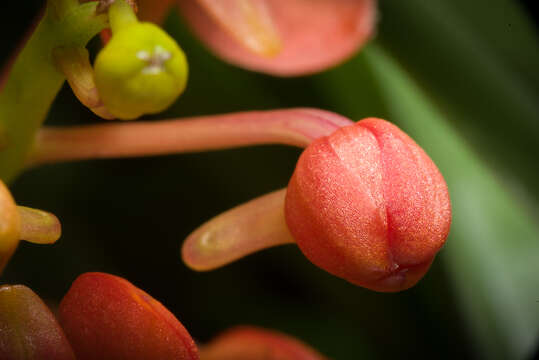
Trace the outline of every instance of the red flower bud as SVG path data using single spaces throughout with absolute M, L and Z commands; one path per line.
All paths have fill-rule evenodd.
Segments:
M 301 156 L 289 184 L 286 199 L 286 220 L 289 228 L 301 250 L 313 263 L 331 273 L 353 283 L 373 290 L 387 292 L 404 290 L 414 285 L 424 275 L 448 235 L 451 219 L 450 202 L 446 183 L 434 163 L 416 143 L 397 127 L 381 119 L 369 118 L 338 130 L 329 136 L 314 141 Z
M 125 359 L 198 360 L 199 356 L 194 342 L 185 328 L 166 308 L 153 298 L 124 279 L 111 275 L 100 273 L 87 273 L 78 277 L 61 302 L 59 314 L 61 324 L 79 360 L 95 360 L 99 359 L 116 360 Z
M 239 326 L 226 331 L 201 349 L 201 359 L 206 360 L 256 360 L 260 359 L 269 360 L 322 360 L 326 359 L 325 357 L 302 342 L 290 336 L 278 332 L 250 326 Z

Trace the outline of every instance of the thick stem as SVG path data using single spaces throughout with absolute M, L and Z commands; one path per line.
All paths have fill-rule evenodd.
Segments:
M 17 207 L 21 221 L 21 225 L 19 239 L 38 244 L 51 244 L 57 241 L 61 235 L 61 223 L 55 215 L 45 211 L 21 206 Z
M 13 64 L 0 95 L 0 128 L 7 143 L 5 149 L 0 150 L 0 179 L 10 180 L 18 171 L 22 167 L 31 148 L 36 132 L 44 120 L 49 109 L 64 80 L 63 74 L 56 68 L 52 56 L 53 48 L 69 45 L 78 46 L 83 46 L 102 29 L 107 26 L 107 19 L 105 15 L 95 16 L 96 2 L 79 5 L 67 13 L 64 18 L 58 19 L 56 10 L 48 6 L 45 14 Z
M 130 25 L 137 24 L 138 20 L 132 7 L 124 0 L 115 0 L 110 6 L 108 10 L 109 20 L 111 30 L 113 34 L 121 29 Z
M 182 257 L 185 263 L 194 270 L 201 271 L 213 270 L 259 250 L 283 244 L 295 243 L 286 225 L 284 215 L 284 200 L 286 193 L 286 189 L 282 189 L 258 198 L 223 213 L 207 222 L 189 235 L 182 246 Z
M 79 4 L 78 0 L 48 0 L 48 4 L 50 8 L 52 13 L 57 19 L 61 19 L 66 16 L 69 12 L 78 6 Z
M 307 109 L 291 109 L 270 111 L 249 112 L 212 116 L 205 116 L 156 122 L 121 123 L 71 127 L 43 128 L 38 135 L 33 153 L 27 165 L 34 165 L 55 162 L 95 158 L 129 157 L 212 150 L 251 145 L 276 143 L 304 147 L 314 139 L 328 134 L 340 127 L 351 124 L 351 121 L 339 115 L 321 110 Z

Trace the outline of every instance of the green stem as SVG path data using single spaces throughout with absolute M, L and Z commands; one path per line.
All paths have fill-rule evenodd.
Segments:
M 78 0 L 49 0 L 49 6 L 51 10 L 51 12 L 57 19 L 61 19 L 72 10 L 77 7 L 79 3 Z
M 0 138 L 5 139 L 6 146 L 0 150 L 0 178 L 6 181 L 11 180 L 21 168 L 32 147 L 35 134 L 43 122 L 54 99 L 65 79 L 63 74 L 57 69 L 54 63 L 52 53 L 55 48 L 62 46 L 83 46 L 100 31 L 108 26 L 106 15 L 96 15 L 95 10 L 97 2 L 90 2 L 71 7 L 68 0 L 58 0 L 49 2 L 46 12 L 36 29 L 15 61 L 0 95 L 0 128 L 2 132 Z M 65 10 L 66 12 L 61 19 L 57 17 Z
M 124 0 L 118 0 L 111 4 L 108 11 L 111 30 L 113 34 L 119 30 L 129 25 L 136 24 L 138 20 L 134 12 L 132 7 Z

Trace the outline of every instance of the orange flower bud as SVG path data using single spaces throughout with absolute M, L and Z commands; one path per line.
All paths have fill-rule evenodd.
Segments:
M 324 360 L 326 358 L 302 342 L 290 336 L 274 331 L 248 326 L 240 326 L 226 331 L 201 349 L 201 360 L 252 360 L 256 359 L 273 360 Z
M 59 314 L 60 322 L 79 360 L 95 360 L 99 359 L 116 360 L 125 359 L 198 360 L 199 356 L 193 340 L 181 323 L 160 303 L 146 293 L 120 277 L 102 273 L 87 273 L 78 277 L 61 302 Z
M 426 273 L 436 254 L 443 245 L 448 234 L 451 220 L 451 207 L 446 183 L 434 163 L 416 143 L 397 127 L 382 119 L 370 118 L 338 130 L 329 136 L 314 141 L 301 155 L 288 187 L 285 210 L 287 224 L 301 250 L 313 263 L 331 273 L 353 283 L 373 290 L 388 292 L 404 290 L 414 285 Z
M 5 285 L 0 287 L 0 359 L 5 360 L 75 360 L 74 354 L 60 326 L 50 311 L 40 298 L 32 290 L 22 285 L 9 286 Z
M 0 181 L 0 274 L 7 264 L 11 256 L 14 252 L 19 242 L 20 237 L 21 219 L 15 202 L 9 191 L 2 181 Z

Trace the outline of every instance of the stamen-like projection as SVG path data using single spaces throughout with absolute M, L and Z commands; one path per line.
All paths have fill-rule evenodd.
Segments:
M 59 238 L 61 234 L 61 226 L 59 221 L 53 214 L 40 210 L 21 206 L 17 206 L 9 191 L 2 181 L 0 181 L 0 275 L 18 246 L 19 240 L 24 240 L 38 244 L 50 244 L 56 242 Z

